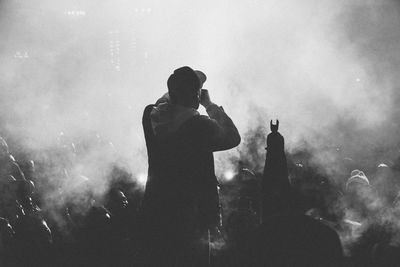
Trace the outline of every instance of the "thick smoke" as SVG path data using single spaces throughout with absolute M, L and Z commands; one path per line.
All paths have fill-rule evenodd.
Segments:
M 239 149 L 217 154 L 217 174 L 222 173 L 241 157 L 249 156 L 253 169 L 259 171 L 264 165 L 264 152 L 262 136 L 267 133 L 269 120 L 279 118 L 288 151 L 293 152 L 305 148 L 312 152 L 314 163 L 328 176 L 336 172 L 337 155 L 330 148 L 340 147 L 343 157 L 348 157 L 365 167 L 362 162 L 393 161 L 398 149 L 398 81 L 400 36 L 397 30 L 400 26 L 399 5 L 394 1 L 331 1 L 325 0 L 289 1 L 167 1 L 64 1 L 60 0 L 22 1 L 2 0 L 0 4 L 0 73 L 1 133 L 23 154 L 27 154 L 36 159 L 48 158 L 46 151 L 60 149 L 60 138 L 70 140 L 66 143 L 83 144 L 98 134 L 102 140 L 98 149 L 89 149 L 72 168 L 76 173 L 92 176 L 90 186 L 100 194 L 106 190 L 110 164 L 121 163 L 138 180 L 148 169 L 141 125 L 141 115 L 146 104 L 152 103 L 166 91 L 166 79 L 175 68 L 186 65 L 202 70 L 209 76 L 205 88 L 209 89 L 213 101 L 223 106 L 238 126 L 244 141 Z M 63 183 L 65 191 L 74 195 L 80 182 Z M 53 166 L 62 166 L 65 158 L 52 157 Z M 51 190 L 48 197 L 56 198 L 57 193 Z

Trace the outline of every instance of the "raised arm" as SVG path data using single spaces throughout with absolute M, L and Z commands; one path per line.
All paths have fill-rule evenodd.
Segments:
M 202 89 L 201 95 L 201 99 L 200 104 L 204 106 L 209 116 L 210 117 L 206 119 L 204 118 L 202 123 L 204 124 L 203 133 L 203 137 L 206 139 L 204 143 L 207 144 L 212 151 L 218 151 L 230 149 L 239 145 L 241 140 L 240 135 L 236 127 L 231 119 L 225 112 L 223 108 L 211 102 L 209 94 L 207 90 Z

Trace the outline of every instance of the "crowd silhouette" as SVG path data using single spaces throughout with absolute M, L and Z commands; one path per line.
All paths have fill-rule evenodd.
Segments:
M 285 149 L 284 137 L 279 133 L 279 121 L 270 121 L 270 132 L 266 139 L 265 163 L 263 172 L 253 171 L 245 155 L 233 162 L 235 167 L 233 179 L 221 180 L 215 176 L 213 152 L 237 147 L 241 138 L 234 124 L 222 108 L 212 103 L 208 92 L 202 87 L 207 78 L 204 73 L 184 67 L 174 71 L 168 82 L 169 91 L 154 104 L 146 107 L 143 116 L 143 125 L 149 162 L 148 178 L 145 190 L 131 174 L 119 165 L 114 165 L 107 178 L 110 182 L 106 194 L 99 197 L 91 189 L 91 178 L 85 176 L 84 165 L 79 173 L 73 166 L 86 164 L 80 158 L 94 149 L 110 154 L 114 149 L 98 135 L 92 135 L 87 142 L 73 142 L 61 134 L 57 148 L 47 151 L 35 161 L 19 149 L 14 157 L 5 139 L 0 137 L 0 266 L 244 266 L 400 266 L 400 247 L 398 242 L 399 194 L 400 184 L 396 179 L 396 163 L 374 162 L 376 169 L 367 173 L 358 169 L 352 159 L 343 158 L 343 167 L 334 182 L 316 168 L 310 159 L 311 152 L 304 149 L 288 154 Z M 73 181 L 75 195 L 67 191 L 61 181 Z M 209 116 L 201 116 L 196 111 L 200 104 L 205 107 Z M 179 91 L 191 86 L 194 91 L 190 93 Z M 50 161 L 58 158 L 57 169 Z M 58 182 L 48 183 L 53 175 Z

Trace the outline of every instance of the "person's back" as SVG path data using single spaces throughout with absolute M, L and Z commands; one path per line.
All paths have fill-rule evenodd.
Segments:
M 274 215 L 287 212 L 289 206 L 290 198 L 293 197 L 290 191 L 290 186 L 288 177 L 288 173 L 286 157 L 284 149 L 284 137 L 278 132 L 279 122 L 278 119 L 276 125 L 273 125 L 270 121 L 271 132 L 267 138 L 267 151 L 264 169 L 262 185 L 263 188 L 262 193 L 263 204 L 262 214 L 263 220 L 272 215 Z
M 176 258 L 186 258 L 184 249 L 190 247 L 189 243 L 200 240 L 202 235 L 209 228 L 218 224 L 219 218 L 219 208 L 217 188 L 217 182 L 214 171 L 214 165 L 213 152 L 227 149 L 237 146 L 240 141 L 240 137 L 234 124 L 221 108 L 211 102 L 207 92 L 203 91 L 204 100 L 200 102 L 200 89 L 204 80 L 197 78 L 195 72 L 188 67 L 184 67 L 175 71 L 168 81 L 169 95 L 164 100 L 160 100 L 157 105 L 150 105 L 146 107 L 143 117 L 143 123 L 149 160 L 149 170 L 144 199 L 143 208 L 148 236 L 151 244 L 152 254 L 160 256 L 159 250 L 167 250 L 161 255 L 167 258 L 162 265 L 176 264 Z M 189 79 L 193 78 L 192 94 L 186 95 L 179 90 L 190 90 L 191 83 L 184 80 L 184 86 L 190 88 L 179 88 L 175 89 L 182 79 Z M 200 103 L 205 107 L 210 117 L 202 116 L 196 111 Z
M 282 135 L 278 132 L 279 122 L 278 120 L 276 125 L 273 125 L 271 120 L 270 124 L 271 132 L 267 138 L 267 151 L 265 164 L 264 169 L 264 181 L 268 186 L 275 187 L 271 190 L 280 190 L 285 189 L 289 186 L 288 173 L 285 151 L 284 150 L 284 139 Z
M 200 116 L 196 116 L 183 124 L 177 132 L 158 140 L 157 145 L 158 150 L 156 163 L 152 166 L 146 187 L 145 200 L 147 214 L 154 213 L 155 218 L 153 218 L 154 223 L 167 227 L 182 229 L 183 225 L 193 226 L 198 223 L 205 224 L 206 216 L 212 214 L 216 215 L 218 211 L 218 205 L 216 188 L 217 182 L 214 173 L 214 165 L 212 152 L 206 145 L 198 141 L 203 139 L 199 130 L 206 119 Z M 211 203 L 205 208 L 207 201 Z M 209 218 L 210 224 L 213 218 Z

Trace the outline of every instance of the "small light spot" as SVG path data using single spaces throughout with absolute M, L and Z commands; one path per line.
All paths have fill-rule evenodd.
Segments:
M 137 180 L 140 185 L 145 186 L 145 185 L 147 181 L 147 175 L 143 173 L 141 175 L 140 173 L 137 177 Z
M 232 180 L 234 178 L 235 174 L 232 170 L 229 170 L 224 173 L 224 178 L 228 181 Z

